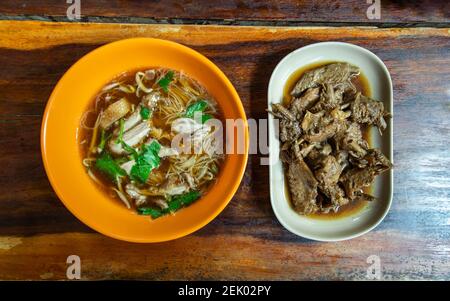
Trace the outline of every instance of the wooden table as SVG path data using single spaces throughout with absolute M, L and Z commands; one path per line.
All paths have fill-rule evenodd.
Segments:
M 382 279 L 450 279 L 450 66 L 449 1 L 422 1 L 418 5 L 396 0 L 382 3 L 382 20 L 367 20 L 365 1 L 257 1 L 206 1 L 202 7 L 177 1 L 82 1 L 82 23 L 65 22 L 66 1 L 22 1 L 2 0 L 0 9 L 0 279 L 66 279 L 66 258 L 73 253 L 81 257 L 82 279 L 339 279 L 366 279 L 368 255 L 378 255 L 381 261 Z M 42 114 L 49 95 L 59 78 L 80 57 L 100 45 L 120 39 L 137 36 L 169 39 L 192 47 L 213 60 L 231 79 L 242 99 L 249 118 L 266 118 L 266 89 L 271 72 L 281 58 L 294 49 L 315 42 L 330 40 L 344 41 L 363 46 L 377 54 L 390 70 L 394 85 L 394 157 L 395 165 L 393 206 L 383 223 L 373 231 L 359 238 L 337 243 L 319 243 L 300 238 L 290 233 L 279 224 L 270 207 L 267 166 L 259 166 L 259 155 L 251 156 L 240 189 L 226 209 L 210 224 L 190 236 L 170 242 L 144 245 L 121 242 L 94 232 L 75 218 L 59 201 L 48 182 L 40 157 L 39 134 Z

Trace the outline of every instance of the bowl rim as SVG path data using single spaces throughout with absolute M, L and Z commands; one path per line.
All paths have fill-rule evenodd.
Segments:
M 346 235 L 334 237 L 325 238 L 319 235 L 311 235 L 293 227 L 286 222 L 282 214 L 275 205 L 276 200 L 273 194 L 272 179 L 273 168 L 269 165 L 270 191 L 271 205 L 275 215 L 282 226 L 295 235 L 316 241 L 325 242 L 337 242 L 352 239 L 363 235 L 369 232 L 375 228 L 384 220 L 391 208 L 393 200 L 393 171 L 389 170 L 392 174 L 390 178 L 390 189 L 386 206 L 375 222 L 368 227 L 362 229 L 350 235 Z M 300 52 L 313 48 L 320 47 L 325 47 L 342 46 L 356 49 L 373 59 L 380 65 L 388 80 L 389 86 L 389 92 L 392 114 L 393 112 L 393 86 L 391 77 L 388 69 L 382 60 L 375 54 L 369 50 L 361 46 L 349 43 L 336 41 L 326 41 L 310 44 L 293 50 L 281 59 L 272 72 L 268 85 L 267 100 L 268 98 L 268 105 L 272 104 L 271 97 L 271 93 L 277 72 L 278 72 L 289 58 L 296 55 Z M 391 124 L 389 132 L 390 156 L 393 163 L 393 118 L 390 119 Z M 269 137 L 271 136 L 270 129 L 272 126 L 270 113 L 268 113 L 269 119 Z M 301 65 L 296 69 L 300 68 L 306 65 Z
M 186 236 L 204 227 L 219 215 L 230 202 L 239 188 L 246 169 L 248 161 L 249 143 L 248 120 L 240 97 L 232 83 L 220 68 L 204 55 L 189 47 L 173 41 L 158 38 L 140 37 L 135 38 L 128 38 L 115 41 L 102 45 L 90 51 L 81 57 L 66 70 L 54 87 L 47 101 L 42 119 L 40 133 L 40 140 L 41 156 L 46 174 L 51 185 L 58 198 L 69 211 L 80 221 L 92 229 L 106 236 L 119 240 L 136 243 L 153 243 L 169 241 Z M 191 226 L 177 233 L 170 235 L 163 239 L 152 239 L 148 237 L 132 238 L 114 233 L 105 227 L 100 227 L 84 218 L 80 213 L 71 206 L 71 202 L 65 200 L 58 183 L 50 168 L 49 158 L 46 153 L 46 138 L 47 124 L 51 109 L 53 105 L 57 100 L 56 96 L 59 89 L 71 70 L 82 64 L 96 54 L 106 48 L 118 45 L 141 41 L 154 42 L 169 46 L 174 47 L 195 57 L 213 71 L 225 85 L 235 100 L 235 104 L 240 119 L 242 119 L 244 126 L 244 154 L 239 154 L 242 158 L 242 164 L 235 169 L 237 180 L 230 184 L 227 194 L 222 197 L 223 201 L 212 211 L 203 219 Z M 113 74 L 110 79 L 114 78 L 118 74 Z

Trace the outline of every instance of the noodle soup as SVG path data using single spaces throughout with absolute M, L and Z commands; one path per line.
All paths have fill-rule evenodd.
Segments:
M 107 193 L 124 204 L 127 208 L 135 210 L 140 214 L 157 218 L 167 214 L 172 214 L 195 201 L 205 194 L 217 178 L 223 159 L 223 142 L 215 136 L 217 122 L 222 116 L 215 100 L 198 82 L 181 72 L 159 68 L 152 68 L 124 73 L 103 87 L 81 119 L 82 132 L 79 140 L 83 158 L 82 162 L 89 176 Z M 174 146 L 174 140 L 182 141 Z

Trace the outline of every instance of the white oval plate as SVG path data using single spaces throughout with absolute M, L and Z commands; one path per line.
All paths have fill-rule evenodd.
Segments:
M 369 203 L 361 211 L 349 216 L 326 220 L 301 216 L 293 210 L 287 198 L 285 190 L 285 181 L 282 164 L 279 158 L 279 141 L 275 133 L 274 118 L 269 113 L 270 175 L 271 202 L 275 215 L 283 226 L 293 233 L 309 239 L 321 241 L 339 241 L 354 238 L 368 232 L 373 229 L 384 219 L 392 203 L 393 187 L 393 171 L 390 170 L 377 177 L 372 189 L 373 194 L 377 197 L 377 201 Z M 274 70 L 270 79 L 268 90 L 268 105 L 269 109 L 272 103 L 282 102 L 284 86 L 290 75 L 298 69 L 315 63 L 335 61 L 340 62 L 347 62 L 361 68 L 362 72 L 368 79 L 372 97 L 383 102 L 386 110 L 393 113 L 393 98 L 392 83 L 389 72 L 383 62 L 373 53 L 361 47 L 352 44 L 337 42 L 324 42 L 302 47 L 292 52 L 282 59 Z M 381 137 L 376 128 L 372 128 L 371 133 L 372 147 L 380 148 L 385 155 L 393 162 L 393 133 L 392 128 L 393 118 L 387 120 L 387 128 Z

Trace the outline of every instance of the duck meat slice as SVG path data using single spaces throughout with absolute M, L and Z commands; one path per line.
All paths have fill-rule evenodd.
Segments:
M 279 139 L 280 137 L 281 142 L 291 142 L 297 140 L 300 136 L 302 132 L 299 123 L 294 121 L 294 122 L 285 119 L 281 119 L 280 124 L 279 122 L 280 130 L 280 134 Z
M 321 167 L 315 171 L 315 176 L 318 182 L 318 186 L 321 192 L 329 199 L 336 210 L 341 206 L 346 204 L 350 201 L 345 196 L 344 190 L 338 185 L 338 181 L 342 172 L 342 167 L 338 160 L 333 156 L 330 155 L 323 158 L 320 163 Z
M 385 111 L 383 103 L 365 96 L 358 92 L 355 99 L 351 104 L 352 117 L 353 121 L 364 124 L 373 125 L 377 126 L 381 134 L 385 129 L 387 125 L 384 117 L 390 117 L 390 114 Z
M 296 117 L 299 121 L 302 118 L 306 111 L 310 109 L 313 105 L 314 106 L 319 99 L 320 95 L 320 90 L 319 86 L 314 88 L 310 88 L 305 91 L 300 97 L 296 98 L 294 98 L 290 105 L 289 109 Z
M 296 116 L 290 111 L 281 104 L 277 103 L 273 103 L 272 105 L 272 109 L 271 113 L 276 117 L 280 119 L 286 119 L 293 122 L 294 121 L 296 121 Z
M 300 158 L 296 158 L 287 165 L 287 176 L 288 186 L 291 197 L 291 201 L 295 211 L 300 214 L 307 215 L 318 211 L 319 209 L 318 205 L 316 204 L 317 190 L 318 183 L 313 174 L 305 162 Z
M 304 74 L 296 84 L 294 88 L 291 92 L 291 95 L 298 97 L 304 91 L 309 88 L 316 87 L 320 85 L 326 84 L 330 84 L 335 86 L 344 82 L 350 83 L 351 78 L 357 76 L 360 72 L 359 68 L 355 66 L 351 65 L 347 63 L 333 63 L 305 72 Z
M 332 84 L 325 84 L 322 89 L 319 100 L 311 109 L 311 112 L 315 113 L 324 110 L 330 110 L 334 109 L 338 107 L 342 101 L 342 93 L 336 93 Z
M 379 173 L 381 173 L 393 167 L 393 166 L 389 159 L 378 149 L 370 149 L 367 155 L 363 158 L 368 162 L 368 166 L 372 167 Z
M 326 124 L 315 127 L 307 134 L 306 133 L 305 138 L 308 142 L 315 143 L 319 143 L 325 141 L 330 138 L 334 136 L 338 130 L 339 126 L 337 122 L 332 122 L 327 124 Z
M 143 121 L 123 134 L 122 141 L 129 146 L 134 147 L 141 143 L 150 132 L 151 128 L 149 122 Z M 119 155 L 127 152 L 123 148 L 122 143 L 117 143 L 117 139 L 115 138 L 109 141 L 108 145 L 112 153 Z
M 317 181 L 306 163 L 301 159 L 297 159 L 288 164 L 287 173 L 287 177 L 289 190 L 294 208 L 298 213 L 307 215 L 317 211 L 319 208 L 316 203 L 317 189 Z
M 335 143 L 339 150 L 344 150 L 348 151 L 350 155 L 356 158 L 361 158 L 365 156 L 369 147 L 368 143 L 363 138 L 361 128 L 359 124 L 353 122 L 348 124 L 346 130 L 340 133 L 334 137 Z
M 331 155 L 330 155 L 323 157 L 323 158 L 320 163 L 321 167 L 315 171 L 315 176 L 319 183 L 323 183 L 326 185 L 332 185 L 337 183 L 341 174 L 342 171 L 341 166 L 335 157 Z
M 137 124 L 142 121 L 142 118 L 139 110 L 135 110 L 129 117 L 125 119 L 123 126 L 123 131 L 126 132 Z M 117 129 L 115 129 L 114 133 L 116 136 L 119 132 L 120 130 L 118 127 Z
M 378 173 L 375 169 L 371 167 L 363 168 L 359 168 L 355 167 L 344 172 L 340 180 L 343 184 L 346 195 L 350 200 L 354 200 L 358 195 L 360 193 L 362 193 L 363 189 L 371 185 L 375 179 L 375 178 Z

